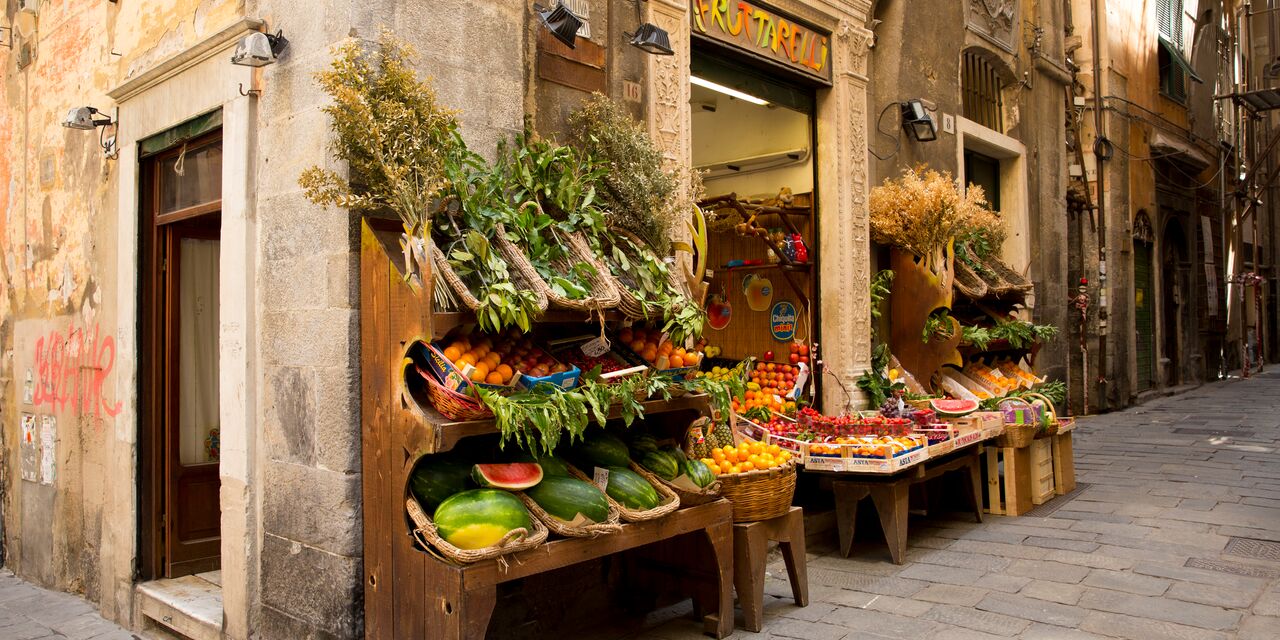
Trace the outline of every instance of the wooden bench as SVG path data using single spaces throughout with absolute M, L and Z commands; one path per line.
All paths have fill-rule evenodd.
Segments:
M 976 443 L 961 450 L 935 460 L 929 460 L 896 474 L 884 476 L 842 473 L 831 481 L 835 496 L 837 524 L 842 555 L 847 558 L 851 553 L 856 523 L 858 503 L 867 496 L 871 498 L 886 538 L 892 560 L 896 564 L 902 564 L 905 556 L 908 528 L 909 493 L 912 485 L 922 483 L 953 471 L 967 470 L 970 480 L 971 507 L 978 522 L 982 522 L 982 484 L 979 447 Z
M 744 615 L 744 629 L 757 633 L 762 628 L 764 575 L 769 541 L 778 541 L 796 604 L 802 608 L 808 605 L 808 597 L 804 521 L 802 507 L 792 506 L 786 514 L 767 520 L 734 524 L 734 584 Z

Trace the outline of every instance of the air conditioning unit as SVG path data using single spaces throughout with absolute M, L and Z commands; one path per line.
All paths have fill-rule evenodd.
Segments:
M 39 4 L 40 0 L 18 0 L 18 13 L 25 13 L 34 16 L 38 15 L 39 11 Z

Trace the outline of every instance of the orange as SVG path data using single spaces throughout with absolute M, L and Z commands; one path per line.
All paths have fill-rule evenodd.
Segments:
M 483 362 L 475 364 L 470 376 L 472 381 L 483 382 L 487 379 L 489 372 L 489 368 L 487 364 Z
M 764 453 L 765 449 L 764 445 L 760 443 L 755 443 L 750 445 L 750 450 L 752 454 L 758 455 Z
M 672 354 L 669 359 L 669 366 L 672 368 L 680 368 L 685 366 L 684 359 L 679 355 Z
M 711 456 L 714 461 L 718 463 L 722 461 L 726 458 L 724 451 L 723 452 L 720 448 L 716 448 L 711 451 Z
M 736 474 L 736 473 L 740 473 L 744 470 L 742 466 L 740 465 L 733 465 L 730 472 Z
M 658 354 L 656 348 L 652 346 L 647 346 L 641 355 L 647 362 L 653 363 L 657 358 Z
M 488 374 L 485 380 L 486 384 L 496 385 L 500 385 L 505 384 L 506 381 L 503 378 L 502 374 L 501 374 L 496 371 Z
M 470 353 L 465 353 L 453 362 L 460 368 L 465 368 L 466 365 L 474 365 L 476 361 L 475 357 Z
M 750 461 L 746 461 L 748 462 L 743 462 L 740 466 L 741 470 L 745 472 L 748 471 L 752 471 L 756 469 L 756 466 Z
M 752 467 L 760 467 L 762 463 L 762 458 L 758 455 L 753 454 L 747 457 L 746 463 L 754 466 Z
M 671 342 L 665 342 L 658 346 L 657 352 L 661 355 L 671 355 L 673 350 Z
M 458 358 L 462 356 L 462 351 L 456 346 L 449 346 L 444 350 L 443 355 L 451 362 L 456 362 Z
M 490 352 L 491 348 L 482 344 L 477 346 L 472 349 L 472 353 L 476 355 L 477 358 L 482 358 Z
M 724 460 L 730 463 L 735 463 L 739 461 L 739 457 L 738 450 L 734 448 L 728 448 L 723 455 Z
M 733 473 L 733 466 L 728 460 L 721 462 L 718 466 L 720 473 Z
M 773 444 L 768 446 L 768 453 L 774 456 L 780 455 L 781 450 L 780 445 Z
M 514 376 L 514 372 L 511 366 L 507 364 L 500 364 L 493 370 L 502 375 L 504 379 L 504 383 L 508 382 Z
M 682 358 L 684 357 L 686 353 L 685 349 L 681 348 L 676 348 L 672 350 L 672 355 L 678 356 Z
M 490 368 L 494 368 L 501 364 L 501 355 L 496 352 L 490 352 L 484 357 L 484 361 L 489 364 Z

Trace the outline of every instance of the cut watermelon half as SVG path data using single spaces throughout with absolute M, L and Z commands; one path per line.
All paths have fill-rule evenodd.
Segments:
M 979 401 L 956 399 L 935 399 L 930 401 L 931 408 L 940 416 L 957 417 L 964 416 L 978 410 L 980 406 Z
M 511 490 L 521 490 L 533 487 L 540 483 L 544 475 L 541 466 L 536 463 L 522 462 L 520 463 L 490 464 L 477 464 L 473 466 L 472 476 L 476 483 L 483 487 L 487 487 Z

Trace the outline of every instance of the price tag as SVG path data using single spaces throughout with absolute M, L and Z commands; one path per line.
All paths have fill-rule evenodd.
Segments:
M 607 489 L 609 477 L 609 470 L 601 467 L 594 467 L 593 482 L 601 491 L 606 491 Z
M 581 345 L 580 349 L 586 356 L 594 358 L 600 357 L 609 352 L 611 345 L 607 338 L 602 336 L 591 340 Z

